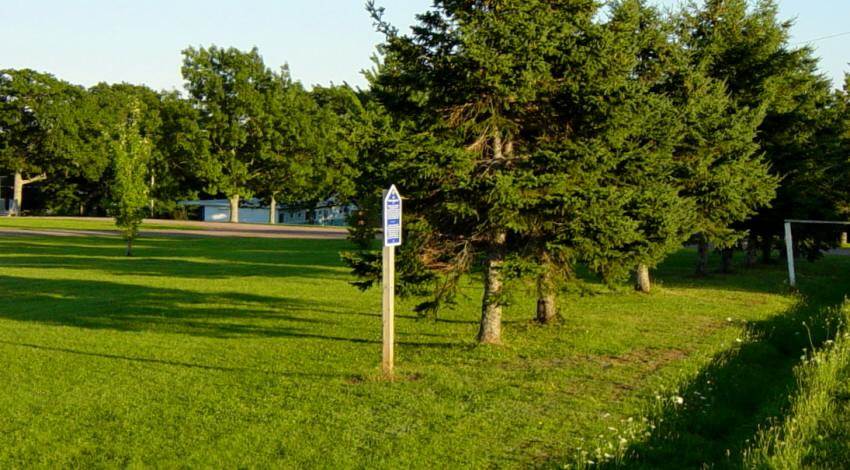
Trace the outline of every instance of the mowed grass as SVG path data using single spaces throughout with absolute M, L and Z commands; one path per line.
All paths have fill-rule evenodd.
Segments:
M 117 229 L 113 220 L 100 218 L 89 218 L 85 219 L 79 218 L 45 217 L 0 217 L 0 228 L 7 228 L 41 230 L 117 231 Z M 198 226 L 163 224 L 147 221 L 140 226 L 141 230 L 148 230 L 167 229 L 174 230 L 203 229 L 203 226 Z
M 114 220 L 105 218 L 76 218 L 54 217 L 0 217 L 0 229 L 7 228 L 34 230 L 62 230 L 85 231 L 117 231 Z M 178 222 L 164 223 L 155 219 L 143 221 L 140 227 L 141 230 L 201 230 L 210 229 L 209 225 L 193 223 L 182 223 Z M 299 224 L 278 224 L 277 227 L 304 227 L 316 230 L 337 230 L 345 227 Z M 236 230 L 240 228 L 263 227 L 270 228 L 269 224 L 253 224 L 241 223 L 227 227 Z
M 787 293 L 782 266 L 763 267 L 726 276 L 692 279 L 693 251 L 683 250 L 658 269 L 656 291 L 650 295 L 608 290 L 594 284 L 561 297 L 562 323 L 551 328 L 532 324 L 534 299 L 525 283 L 517 282 L 505 317 L 504 347 L 478 347 L 474 344 L 481 290 L 473 278 L 464 288 L 465 295 L 454 309 L 441 312 L 438 321 L 417 319 L 411 312 L 414 299 L 402 300 L 397 310 L 397 380 L 380 380 L 380 291 L 358 292 L 338 255 L 348 242 L 273 239 L 143 238 L 137 243 L 134 258 L 124 258 L 122 240 L 109 237 L 64 238 L 0 237 L 0 460 L 0 467 L 111 466 L 144 465 L 170 466 L 473 467 L 554 466 L 572 462 L 581 449 L 602 447 L 622 433 L 630 418 L 638 422 L 659 393 L 694 377 L 720 354 L 733 349 L 753 322 L 769 321 L 795 311 L 800 299 Z M 799 267 L 804 284 L 834 293 L 846 284 L 850 258 L 832 257 Z

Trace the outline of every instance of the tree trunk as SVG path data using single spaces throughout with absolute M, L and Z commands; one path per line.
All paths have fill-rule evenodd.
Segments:
M 23 187 L 24 185 L 22 174 L 20 171 L 16 171 L 14 175 L 13 198 L 9 209 L 8 216 L 16 216 L 20 215 L 22 204 Z
M 506 240 L 506 234 L 500 231 L 494 235 L 489 251 L 484 273 L 485 279 L 484 294 L 482 302 L 482 313 L 477 340 L 483 344 L 501 344 L 501 326 L 503 283 L 504 244 Z
M 636 280 L 635 289 L 640 292 L 645 293 L 650 293 L 651 289 L 651 281 L 649 269 L 646 264 L 641 263 L 637 265 L 636 272 Z
M 127 241 L 126 250 L 126 255 L 127 257 L 131 257 L 132 255 L 132 238 L 127 238 L 126 243 Z
M 841 245 L 847 245 L 848 243 L 848 233 L 846 232 L 841 232 L 840 236 L 839 241 Z
M 734 248 L 725 248 L 721 250 L 721 272 L 727 274 L 733 272 L 733 266 Z
M 746 254 L 746 260 L 745 262 L 747 267 L 755 267 L 757 260 L 757 238 L 755 235 L 751 235 L 747 241 Z
M 240 199 L 239 195 L 234 195 L 229 198 L 230 208 L 230 218 L 229 223 L 239 223 L 239 205 Z
M 23 173 L 21 170 L 17 170 L 14 175 L 13 197 L 12 204 L 9 211 L 9 216 L 15 216 L 20 215 L 22 208 L 23 187 L 28 184 L 45 180 L 47 177 L 45 173 L 28 179 L 23 179 Z
M 763 240 L 761 245 L 762 255 L 762 261 L 765 265 L 771 263 L 772 259 L 771 257 L 772 253 L 772 238 L 769 236 L 765 236 Z
M 154 217 L 155 204 L 155 200 L 153 196 L 154 192 L 155 180 L 155 176 L 152 170 L 151 172 L 150 179 L 150 187 L 149 191 L 150 197 L 149 203 L 150 211 L 150 217 Z
M 276 200 L 274 195 L 272 195 L 270 200 L 269 215 L 269 224 L 276 224 L 277 220 L 277 207 Z
M 544 255 L 543 264 L 544 271 L 538 275 L 537 284 L 537 302 L 536 321 L 542 324 L 549 324 L 555 321 L 557 317 L 556 294 L 555 285 L 552 278 L 552 269 L 547 256 Z
M 698 258 L 696 270 L 696 276 L 706 276 L 708 273 L 709 244 L 705 236 L 701 236 L 698 245 Z

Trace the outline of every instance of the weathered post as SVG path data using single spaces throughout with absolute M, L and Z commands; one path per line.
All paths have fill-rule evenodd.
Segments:
M 396 187 L 392 185 L 383 195 L 383 245 L 382 268 L 382 291 L 383 295 L 382 302 L 382 371 L 385 376 L 392 377 L 394 365 L 394 292 L 395 270 L 395 247 L 401 245 L 402 227 L 401 223 L 402 215 L 402 203 L 400 195 Z

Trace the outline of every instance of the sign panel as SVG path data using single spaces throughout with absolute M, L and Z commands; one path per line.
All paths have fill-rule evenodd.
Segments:
M 395 185 L 392 185 L 384 195 L 383 204 L 383 228 L 384 246 L 388 247 L 401 245 L 402 229 L 402 202 L 401 197 Z

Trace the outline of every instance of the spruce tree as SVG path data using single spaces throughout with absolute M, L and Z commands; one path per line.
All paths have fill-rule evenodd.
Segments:
M 421 135 L 419 150 L 405 159 L 396 183 L 409 200 L 405 206 L 416 230 L 407 236 L 421 248 L 420 260 L 431 269 L 441 271 L 444 279 L 455 280 L 479 259 L 483 262 L 484 293 L 478 340 L 483 343 L 501 342 L 501 318 L 504 301 L 505 266 L 511 233 L 526 230 L 520 213 L 523 196 L 518 191 L 519 164 L 530 152 L 532 137 L 540 123 L 536 108 L 557 82 L 551 71 L 550 59 L 558 53 L 556 46 L 567 34 L 575 16 L 591 17 L 596 7 L 590 1 L 562 2 L 504 0 L 487 2 L 436 1 L 433 9 L 421 15 L 411 35 L 403 36 L 380 20 L 380 9 L 371 8 L 387 38 L 382 48 L 384 62 L 371 87 L 387 110 Z
M 584 50 L 578 53 L 574 44 L 563 48 L 570 68 L 583 71 L 563 74 L 562 85 L 554 96 L 552 114 L 545 119 L 551 124 L 530 163 L 535 171 L 530 192 L 534 200 L 528 212 L 533 218 L 530 246 L 537 252 L 533 259 L 538 275 L 537 320 L 542 323 L 550 322 L 556 310 L 554 290 L 558 273 L 570 273 L 575 263 L 583 263 L 611 282 L 625 277 L 635 266 L 642 276 L 643 288 L 648 290 L 648 269 L 678 248 L 690 232 L 692 224 L 692 202 L 679 194 L 673 150 L 681 132 L 676 110 L 663 88 L 668 74 L 666 69 L 674 50 L 658 12 L 639 1 L 623 1 L 612 4 L 607 22 L 600 24 L 586 22 L 582 25 Z
M 835 219 L 840 199 L 832 188 L 836 187 L 832 147 L 838 138 L 831 116 L 832 101 L 829 82 L 816 71 L 817 62 L 809 47 L 795 48 L 789 44 L 789 32 L 792 22 L 779 20 L 776 1 L 764 0 L 751 5 L 743 0 L 710 0 L 700 6 L 692 5 L 681 15 L 682 38 L 693 53 L 694 60 L 708 76 L 721 81 L 726 85 L 728 96 L 738 109 L 756 111 L 760 114 L 755 135 L 756 154 L 762 155 L 772 177 L 765 181 L 781 182 L 770 205 L 761 205 L 756 215 L 743 223 L 736 224 L 735 228 L 749 233 L 748 245 L 750 261 L 754 258 L 756 246 L 760 245 L 765 260 L 769 260 L 774 241 L 781 234 L 783 220 L 789 218 L 818 219 Z M 832 239 L 831 234 L 808 232 L 804 229 L 797 238 L 809 254 L 815 254 Z

